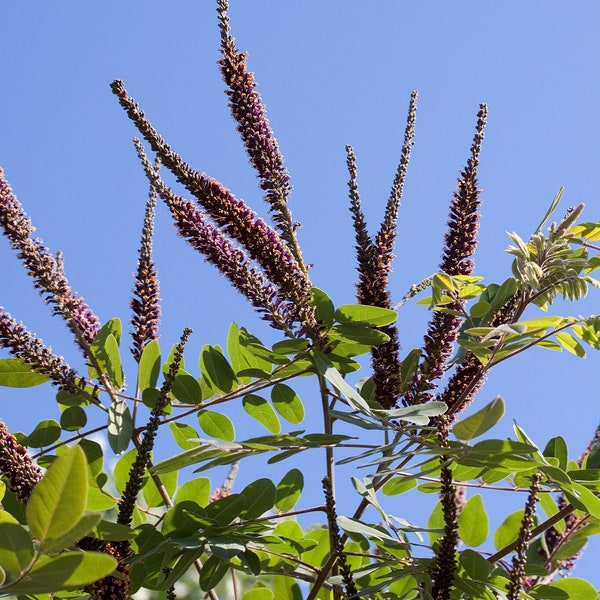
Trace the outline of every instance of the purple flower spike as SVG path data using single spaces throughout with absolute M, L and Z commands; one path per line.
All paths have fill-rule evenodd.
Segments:
M 157 272 L 152 256 L 152 242 L 156 201 L 156 189 L 151 185 L 149 197 L 147 202 L 141 242 L 139 250 L 138 269 L 135 278 L 134 294 L 130 303 L 133 313 L 132 322 L 134 329 L 132 336 L 133 343 L 131 350 L 135 359 L 139 362 L 144 346 L 153 340 L 158 338 L 158 327 L 160 315 L 160 286 Z
M 65 276 L 61 263 L 50 253 L 41 240 L 32 238 L 35 229 L 4 176 L 4 171 L 0 167 L 0 226 L 27 270 L 47 304 L 53 305 L 53 312 L 62 316 L 73 333 L 78 343 L 83 350 L 92 342 L 99 328 L 100 321 L 84 302 L 83 298 L 73 293 Z
M 288 244 L 299 264 L 304 265 L 295 236 L 292 217 L 287 205 L 288 196 L 291 191 L 290 176 L 284 165 L 284 160 L 266 114 L 266 109 L 257 90 L 253 72 L 248 71 L 247 62 L 247 53 L 239 52 L 230 31 L 227 0 L 219 0 L 217 9 L 221 34 L 221 52 L 223 57 L 219 62 L 222 75 L 227 87 L 226 93 L 229 97 L 229 106 L 246 149 L 251 163 L 257 172 L 260 182 L 260 188 L 267 192 L 265 200 L 269 203 L 273 218 L 284 241 Z

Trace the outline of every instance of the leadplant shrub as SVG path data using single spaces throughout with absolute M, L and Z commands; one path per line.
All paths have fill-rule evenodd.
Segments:
M 141 136 L 133 142 L 150 187 L 131 302 L 131 331 L 128 343 L 118 317 L 103 323 L 70 286 L 61 259 L 33 237 L 34 227 L 1 171 L 0 186 L 0 226 L 52 313 L 64 320 L 88 367 L 85 373 L 71 367 L 23 324 L 0 307 L 0 344 L 11 357 L 0 360 L 0 384 L 9 387 L 54 386 L 61 420 L 41 419 L 30 435 L 14 435 L 0 422 L 1 509 L 0 514 L 0 591 L 25 598 L 62 598 L 127 599 L 142 591 L 191 597 L 265 599 L 412 598 L 421 600 L 519 598 L 597 598 L 592 583 L 570 576 L 581 550 L 600 527 L 600 443 L 596 435 L 578 458 L 569 457 L 564 439 L 556 434 L 542 449 L 515 423 L 513 439 L 492 439 L 485 435 L 505 414 L 502 398 L 462 413 L 476 398 L 491 368 L 534 347 L 567 351 L 581 357 L 600 346 L 600 317 L 555 315 L 555 300 L 579 301 L 600 284 L 590 274 L 600 266 L 600 223 L 581 221 L 583 204 L 556 216 L 561 191 L 528 241 L 511 233 L 512 272 L 501 283 L 488 283 L 474 270 L 481 197 L 477 173 L 488 108 L 480 105 L 472 146 L 452 199 L 441 261 L 431 278 L 413 284 L 396 305 L 389 282 L 394 256 L 397 218 L 415 130 L 418 94 L 411 95 L 400 161 L 379 229 L 371 236 L 361 204 L 354 150 L 346 148 L 358 275 L 356 301 L 335 307 L 327 292 L 312 285 L 289 206 L 290 178 L 244 53 L 239 51 L 230 30 L 226 0 L 217 0 L 222 57 L 219 62 L 234 119 L 268 207 L 269 222 L 218 181 L 194 169 L 166 143 L 119 79 L 112 83 L 112 91 Z M 160 294 L 152 247 L 155 205 L 160 199 L 170 210 L 177 232 L 233 285 L 281 337 L 268 346 L 246 328 L 232 323 L 225 348 L 208 344 L 200 350 L 199 371 L 185 365 L 185 348 L 192 330 L 186 328 L 171 349 L 159 346 Z M 431 316 L 420 348 L 400 349 L 396 311 L 418 301 Z M 523 498 L 522 510 L 507 515 L 492 535 L 479 488 L 513 490 Z M 395 512 L 395 497 L 407 493 L 416 505 L 431 491 L 440 497 L 427 523 L 410 522 Z M 304 475 L 308 469 L 322 471 L 322 502 L 317 507 L 303 504 Z M 246 437 L 227 414 L 227 406 L 240 406 L 265 433 Z M 301 392 L 310 388 L 310 412 L 321 412 L 322 428 L 307 431 Z M 240 489 L 235 478 L 251 457 L 262 475 Z M 153 456 L 158 435 L 180 449 L 158 461 Z M 204 474 L 225 465 L 228 476 L 215 488 Z M 138 369 L 125 377 L 121 355 L 128 347 Z M 355 508 L 345 515 L 337 498 L 353 489 Z M 278 482 L 269 477 L 274 464 L 287 461 L 289 468 Z M 339 477 L 339 464 L 356 466 L 349 482 Z M 107 439 L 107 450 L 92 437 L 100 430 Z

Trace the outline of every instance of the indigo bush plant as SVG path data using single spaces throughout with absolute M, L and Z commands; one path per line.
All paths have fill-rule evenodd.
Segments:
M 415 133 L 418 94 L 411 94 L 400 161 L 377 233 L 371 236 L 362 207 L 354 149 L 347 145 L 349 208 L 354 229 L 357 267 L 356 302 L 335 306 L 326 291 L 314 287 L 301 250 L 289 204 L 290 177 L 244 53 L 238 49 L 230 28 L 227 0 L 216 1 L 221 40 L 221 69 L 232 115 L 267 204 L 268 221 L 218 181 L 192 167 L 167 144 L 119 79 L 111 89 L 141 137 L 133 141 L 149 186 L 132 297 L 129 343 L 117 317 L 102 323 L 82 297 L 72 291 L 60 259 L 33 236 L 34 226 L 0 170 L 0 226 L 52 313 L 64 320 L 87 364 L 86 373 L 74 369 L 5 309 L 0 307 L 0 344 L 9 356 L 0 360 L 0 385 L 16 388 L 53 384 L 62 418 L 41 420 L 30 435 L 13 434 L 0 422 L 0 591 L 21 598 L 84 598 L 120 600 L 135 597 L 269 599 L 403 598 L 425 600 L 598 598 L 594 585 L 572 575 L 581 551 L 600 528 L 600 433 L 574 458 L 569 456 L 565 440 L 557 434 L 541 449 L 516 423 L 512 439 L 491 439 L 485 435 L 505 414 L 501 397 L 478 407 L 478 393 L 492 368 L 534 347 L 567 351 L 579 357 L 600 346 L 600 317 L 555 315 L 555 299 L 577 302 L 600 284 L 591 274 L 600 266 L 600 223 L 582 221 L 583 204 L 556 216 L 561 191 L 529 240 L 510 233 L 513 269 L 501 283 L 488 283 L 474 270 L 481 196 L 477 170 L 487 117 L 487 105 L 480 105 L 472 146 L 452 199 L 440 265 L 432 276 L 414 284 L 397 305 L 390 284 L 399 208 Z M 244 327 L 232 323 L 225 348 L 208 344 L 201 349 L 199 373 L 185 366 L 186 346 L 193 322 L 170 349 L 159 346 L 160 286 L 153 256 L 154 211 L 158 201 L 166 203 L 178 233 L 232 284 L 281 337 L 268 346 Z M 408 303 L 421 303 L 431 316 L 419 349 L 401 350 L 396 312 Z M 494 533 L 488 531 L 488 517 L 478 487 L 521 493 L 523 508 L 506 516 Z M 395 513 L 395 497 L 407 493 L 419 504 L 421 495 L 434 492 L 439 499 L 427 523 L 411 522 Z M 303 503 L 304 472 L 290 459 L 309 452 L 311 469 L 322 470 L 322 503 L 315 507 Z M 239 436 L 226 407 L 239 405 L 267 433 L 253 437 Z M 303 427 L 305 408 L 298 391 L 312 385 L 323 422 L 319 431 Z M 235 478 L 252 456 L 262 475 L 241 488 Z M 180 448 L 174 455 L 155 461 L 153 449 L 159 435 Z M 354 510 L 345 515 L 336 498 L 353 487 Z M 138 370 L 125 377 L 120 353 L 130 350 Z M 224 466 L 230 471 L 217 487 L 202 474 Z M 268 477 L 273 464 L 288 460 L 290 467 L 278 482 Z M 354 464 L 357 476 L 339 477 L 339 464 Z M 100 430 L 105 434 L 110 452 L 91 437 Z M 99 414 L 101 427 L 86 429 L 87 418 Z M 315 524 L 307 528 L 297 519 L 301 515 Z

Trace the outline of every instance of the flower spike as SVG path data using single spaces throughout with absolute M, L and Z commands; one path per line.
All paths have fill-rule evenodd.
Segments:
M 79 376 L 69 365 L 64 362 L 63 358 L 54 354 L 51 349 L 45 346 L 43 341 L 30 333 L 22 323 L 18 323 L 0 306 L 0 346 L 9 350 L 11 354 L 28 364 L 35 372 L 48 376 L 54 383 L 67 391 L 80 394 L 86 383 L 85 379 Z
M 247 298 L 255 308 L 262 312 L 275 328 L 281 329 L 290 335 L 293 327 L 294 316 L 290 312 L 293 308 L 283 302 L 274 286 L 267 281 L 263 273 L 249 264 L 249 259 L 246 253 L 237 246 L 206 218 L 194 203 L 177 196 L 169 189 L 149 161 L 139 140 L 134 140 L 136 148 L 146 174 L 152 185 L 170 209 L 180 236 L 185 238 L 191 246 L 203 254 L 208 262 L 216 266 L 235 288 Z
M 32 238 L 35 229 L 4 176 L 4 170 L 0 168 L 0 224 L 4 234 L 10 241 L 13 248 L 17 253 L 46 303 L 53 306 L 53 312 L 62 316 L 73 333 L 79 346 L 85 351 L 87 347 L 93 340 L 98 330 L 100 321 L 84 302 L 83 298 L 73 293 L 65 276 L 62 266 L 62 260 L 55 258 L 43 244 L 41 240 Z
M 160 314 L 159 280 L 152 256 L 152 242 L 156 201 L 156 189 L 151 185 L 149 197 L 147 202 L 141 242 L 139 250 L 138 268 L 135 280 L 134 296 L 130 303 L 133 312 L 132 323 L 135 329 L 132 333 L 133 342 L 131 350 L 135 359 L 139 362 L 144 346 L 153 340 L 158 338 L 158 325 Z M 156 169 L 160 163 L 157 160 Z
M 487 106 L 481 103 L 475 133 L 467 165 L 461 173 L 451 206 L 442 260 L 439 267 L 441 271 L 450 275 L 472 275 L 474 268 L 472 257 L 477 247 L 477 235 L 479 224 L 480 190 L 478 186 L 477 169 L 487 114 Z M 462 321 L 460 317 L 451 314 L 435 311 L 432 317 L 424 337 L 423 358 L 412 386 L 403 399 L 404 404 L 410 404 L 428 402 L 433 396 L 432 391 L 437 387 L 433 380 L 441 378 L 447 367 L 447 362 L 452 352 L 452 347 Z M 459 303 L 449 307 L 455 310 L 461 309 Z
M 198 201 L 208 214 L 223 231 L 241 244 L 248 252 L 251 258 L 257 261 L 284 300 L 294 305 L 306 330 L 316 330 L 313 312 L 309 304 L 311 300 L 309 279 L 277 232 L 266 224 L 244 201 L 237 198 L 217 181 L 192 169 L 167 145 L 146 118 L 135 102 L 127 93 L 121 81 L 117 80 L 111 84 L 114 93 L 118 96 L 120 103 L 145 139 L 160 158 L 163 165 L 173 173 L 177 179 Z
M 284 160 L 266 114 L 266 110 L 260 95 L 257 91 L 253 73 L 247 70 L 247 53 L 239 52 L 230 31 L 227 0 L 218 0 L 219 27 L 221 32 L 221 52 L 223 57 L 219 62 L 221 72 L 228 89 L 226 93 L 229 97 L 229 104 L 234 120 L 238 123 L 237 127 L 247 151 L 251 163 L 260 178 L 260 186 L 266 193 L 266 200 L 269 205 L 275 223 L 281 234 L 282 239 L 286 242 L 302 269 L 305 269 L 300 249 L 295 236 L 295 227 L 287 202 L 291 190 L 290 177 L 284 165 Z

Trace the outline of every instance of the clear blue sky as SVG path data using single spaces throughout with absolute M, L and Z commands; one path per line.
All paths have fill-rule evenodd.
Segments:
M 510 268 L 505 231 L 517 231 L 525 238 L 536 226 L 559 186 L 566 187 L 562 208 L 586 202 L 585 220 L 600 220 L 600 38 L 600 4 L 591 0 L 576 2 L 432 2 L 331 0 L 294 2 L 231 0 L 231 23 L 240 49 L 247 49 L 295 187 L 291 200 L 294 217 L 303 223 L 300 238 L 315 284 L 327 290 L 339 304 L 354 301 L 353 235 L 348 211 L 344 144 L 355 145 L 362 197 L 371 229 L 378 227 L 398 160 L 408 99 L 413 88 L 420 92 L 415 144 L 400 215 L 398 247 L 393 286 L 397 302 L 412 283 L 432 273 L 438 264 L 448 204 L 471 141 L 479 102 L 489 104 L 489 120 L 481 159 L 480 182 L 485 191 L 477 271 L 489 281 L 505 279 Z M 49 248 L 63 251 L 68 278 L 103 320 L 116 315 L 128 321 L 128 304 L 147 187 L 130 141 L 135 131 L 109 90 L 110 80 L 120 77 L 168 142 L 193 165 L 213 176 L 265 214 L 261 194 L 231 120 L 217 67 L 218 32 L 213 1 L 139 2 L 5 2 L 0 9 L 2 73 L 0 104 L 0 164 Z M 518 364 L 503 364 L 491 378 L 479 397 L 482 404 L 500 393 L 507 401 L 508 415 L 497 435 L 507 435 L 514 417 L 542 447 L 552 435 L 565 435 L 574 458 L 584 448 L 598 423 L 597 356 L 582 359 L 535 350 Z M 272 335 L 237 295 L 176 236 L 163 206 L 157 218 L 155 252 L 162 283 L 164 347 L 172 343 L 187 324 L 196 330 L 188 353 L 191 361 L 203 343 L 223 343 L 231 318 L 272 341 Z M 1 304 L 77 365 L 78 358 L 60 321 L 50 318 L 5 241 L 0 246 Z M 23 394 L 0 390 L 1 414 L 12 430 L 30 431 L 32 407 L 55 418 L 53 400 L 44 386 Z M 406 352 L 419 344 L 428 315 L 417 306 L 400 315 L 401 343 Z M 595 564 L 600 545 L 589 547 L 577 573 L 600 585 Z M 598 312 L 596 295 L 583 307 L 564 307 L 566 314 Z

